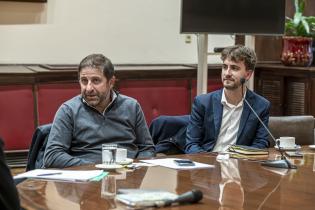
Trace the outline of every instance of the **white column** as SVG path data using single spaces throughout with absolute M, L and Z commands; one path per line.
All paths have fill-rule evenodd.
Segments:
M 255 36 L 253 35 L 245 35 L 245 46 L 246 46 L 253 49 L 255 52 Z M 251 77 L 248 82 L 247 86 L 250 90 L 254 90 L 254 71 Z
M 197 79 L 197 95 L 207 93 L 208 70 L 207 58 L 208 50 L 208 34 L 198 34 L 197 37 L 198 57 Z

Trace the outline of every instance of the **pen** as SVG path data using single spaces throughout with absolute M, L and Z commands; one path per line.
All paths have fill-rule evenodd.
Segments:
M 133 165 L 126 165 L 125 168 L 129 169 L 133 169 L 133 170 L 141 168 L 141 166 Z
M 63 173 L 59 172 L 54 172 L 56 173 L 52 173 L 40 174 L 36 176 L 45 176 L 56 175 L 60 175 Z

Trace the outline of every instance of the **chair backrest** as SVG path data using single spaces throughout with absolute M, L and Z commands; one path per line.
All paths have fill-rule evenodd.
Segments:
M 29 150 L 27 163 L 26 170 L 27 171 L 42 167 L 43 165 L 43 157 L 48 137 L 49 134 L 51 129 L 52 124 L 46 124 L 38 127 L 36 129 L 33 135 L 31 145 Z
M 180 154 L 184 153 L 185 142 L 186 134 L 186 128 L 189 122 L 189 115 L 183 115 L 179 116 L 160 116 L 154 119 L 149 127 L 150 133 L 154 142 L 156 146 L 156 153 L 163 153 L 168 155 L 175 154 Z
M 276 139 L 282 136 L 291 136 L 295 137 L 296 141 L 296 144 L 301 145 L 307 145 L 314 144 L 314 117 L 308 115 L 306 116 L 271 116 L 269 119 L 269 128 L 271 132 Z M 270 136 L 269 135 L 270 146 L 272 147 L 274 146 L 274 142 Z

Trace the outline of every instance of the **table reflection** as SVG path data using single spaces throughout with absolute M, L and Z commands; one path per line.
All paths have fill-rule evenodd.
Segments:
M 220 161 L 221 175 L 221 181 L 219 184 L 219 201 L 220 205 L 219 209 L 221 210 L 232 209 L 243 209 L 244 199 L 244 191 L 241 182 L 240 172 L 238 166 L 238 162 L 235 158 L 230 160 L 224 160 Z
M 263 203 L 264 196 L 267 196 L 268 192 L 274 188 L 278 183 L 280 179 L 280 176 L 269 171 L 263 170 L 259 163 L 255 163 L 247 161 L 234 159 L 228 159 L 215 162 L 215 169 L 199 170 L 190 172 L 191 183 L 194 188 L 202 190 L 204 193 L 204 198 L 211 200 L 211 206 L 217 206 L 218 210 L 237 209 L 256 209 L 262 201 Z M 252 197 L 260 202 L 254 203 L 250 201 Z M 260 196 L 256 197 L 258 193 Z
M 207 210 L 212 209 L 220 210 L 237 209 L 245 210 L 250 209 L 313 209 L 312 205 L 314 200 L 315 176 L 315 170 L 314 153 L 304 149 L 303 158 L 296 158 L 291 161 L 298 165 L 298 170 L 279 169 L 264 167 L 263 168 L 259 162 L 253 161 L 230 159 L 218 162 L 215 157 L 207 154 L 185 155 L 177 157 L 182 158 L 188 158 L 198 162 L 210 164 L 215 164 L 214 168 L 190 170 L 177 170 L 161 167 L 143 167 L 132 171 L 124 170 L 117 172 L 111 171 L 109 175 L 115 178 L 116 191 L 123 188 L 146 189 L 160 189 L 179 194 L 195 189 L 203 191 L 204 199 L 199 204 L 193 205 L 184 205 L 171 208 L 178 209 Z M 95 210 L 116 209 L 126 209 L 126 206 L 112 199 L 104 198 L 102 189 L 103 181 L 97 182 L 84 182 L 77 183 L 54 181 L 48 181 L 29 179 L 17 185 L 22 206 L 27 209 L 51 209 L 55 210 L 64 209 L 83 210 L 91 209 Z M 94 166 L 83 166 L 76 169 L 95 169 Z M 272 152 L 270 158 L 279 154 L 276 152 Z
M 100 185 L 97 183 L 70 183 L 65 186 L 65 184 L 60 182 L 51 183 L 51 186 L 47 186 L 47 190 L 51 193 L 46 195 L 53 197 L 52 198 L 48 198 L 48 200 L 54 200 L 53 198 L 54 196 L 58 196 L 60 201 L 64 203 L 60 209 L 76 209 L 85 210 L 102 207 L 102 208 L 106 209 L 109 207 L 108 203 L 105 199 L 101 199 L 100 195 L 91 194 L 92 191 L 101 192 Z M 49 188 L 49 187 L 57 189 L 55 191 L 58 195 L 54 195 L 54 190 Z M 67 207 L 63 206 L 67 203 Z

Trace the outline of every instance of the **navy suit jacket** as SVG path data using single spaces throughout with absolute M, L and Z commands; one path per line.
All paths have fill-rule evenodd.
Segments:
M 185 152 L 190 153 L 207 152 L 212 151 L 216 143 L 220 130 L 222 118 L 223 108 L 221 101 L 223 89 L 221 89 L 210 93 L 197 96 L 194 101 L 190 118 L 190 121 L 187 128 L 186 139 Z M 268 133 L 245 102 L 244 103 L 243 110 L 240 121 L 236 144 L 251 146 L 259 148 L 265 148 L 269 146 Z M 266 126 L 268 126 L 269 116 L 270 102 L 264 98 L 249 90 L 246 91 L 246 99 L 260 117 Z

